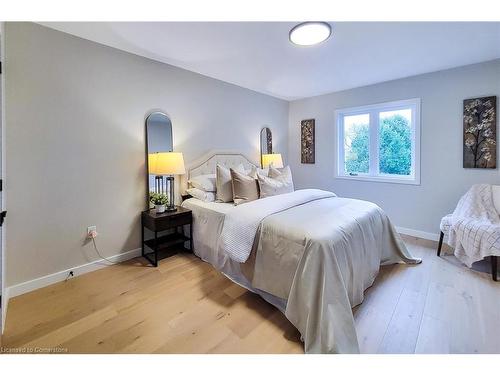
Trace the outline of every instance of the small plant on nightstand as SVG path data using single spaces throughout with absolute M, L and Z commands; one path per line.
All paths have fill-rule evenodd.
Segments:
M 166 208 L 166 206 L 168 203 L 168 198 L 166 194 L 158 193 L 153 192 L 155 193 L 150 193 L 150 199 L 151 203 L 155 206 L 156 213 L 164 213 Z

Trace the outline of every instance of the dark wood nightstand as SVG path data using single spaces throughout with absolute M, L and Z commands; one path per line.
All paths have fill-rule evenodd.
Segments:
M 192 211 L 177 205 L 177 211 L 158 214 L 152 209 L 142 212 L 141 221 L 142 256 L 147 259 L 150 263 L 156 267 L 158 266 L 158 251 L 171 248 L 175 245 L 183 244 L 190 241 L 190 250 L 193 251 Z M 145 227 L 154 233 L 154 238 L 145 240 Z M 190 237 L 185 236 L 183 230 L 184 225 L 190 225 Z M 158 237 L 158 232 L 174 229 L 174 232 Z M 153 253 L 145 253 L 146 246 L 153 250 Z M 154 254 L 154 259 L 150 258 L 150 254 Z M 181 229 L 180 233 L 178 230 L 179 226 Z

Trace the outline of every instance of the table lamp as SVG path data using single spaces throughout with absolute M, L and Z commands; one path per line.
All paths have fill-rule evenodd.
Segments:
M 271 165 L 271 163 L 274 168 L 283 168 L 283 163 L 281 154 L 276 154 L 272 153 L 274 154 L 263 154 L 262 157 L 262 168 L 267 168 Z
M 148 154 L 149 172 L 151 174 L 156 175 L 155 186 L 155 191 L 159 193 L 164 193 L 163 184 L 163 176 L 166 176 L 169 194 L 169 203 L 166 209 L 166 211 L 172 212 L 177 210 L 174 201 L 174 175 L 180 175 L 185 173 L 185 167 L 182 153 L 176 152 L 159 152 L 159 153 Z

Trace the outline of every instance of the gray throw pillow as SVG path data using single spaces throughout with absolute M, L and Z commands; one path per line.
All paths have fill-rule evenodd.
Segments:
M 230 169 L 222 165 L 217 164 L 216 169 L 216 202 L 229 202 L 233 201 L 233 196 L 232 183 Z M 244 166 L 241 164 L 234 169 L 239 172 L 244 172 Z
M 239 172 L 231 168 L 230 171 L 232 180 L 233 198 L 234 204 L 237 205 L 255 200 L 259 198 L 258 183 L 254 176 L 248 174 Z

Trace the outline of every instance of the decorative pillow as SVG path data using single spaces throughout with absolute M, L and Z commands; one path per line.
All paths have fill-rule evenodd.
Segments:
M 258 173 L 252 169 L 250 175 L 245 172 L 241 173 L 231 168 L 230 171 L 232 179 L 233 199 L 235 205 L 237 205 L 255 200 L 259 198 L 259 194 L 258 183 L 252 172 Z
M 216 202 L 229 202 L 233 201 L 233 195 L 231 174 L 229 169 L 221 165 L 217 164 L 216 169 Z M 244 173 L 244 167 L 241 163 L 240 165 L 233 169 L 238 172 Z
M 193 197 L 205 202 L 214 202 L 215 200 L 215 193 L 213 192 L 209 192 L 196 188 L 190 188 L 186 190 L 187 193 Z
M 260 198 L 265 198 L 271 196 L 293 192 L 294 190 L 293 185 L 286 182 L 275 179 L 268 177 L 259 175 L 258 178 L 260 194 Z
M 498 185 L 492 185 L 492 193 L 493 203 L 495 208 L 499 215 L 500 215 L 500 186 Z
M 290 184 L 291 184 L 292 188 L 294 187 L 293 182 L 291 170 L 289 166 L 284 167 L 280 170 L 275 168 L 271 166 L 269 169 L 269 177 L 280 180 L 280 181 L 284 181 Z
M 251 169 L 245 169 L 244 171 L 246 175 L 254 177 L 256 180 L 258 174 L 264 176 L 268 176 L 269 170 L 268 168 L 264 169 L 262 169 L 252 165 Z
M 216 190 L 216 175 L 214 174 L 207 174 L 205 175 L 200 175 L 192 178 L 187 182 L 194 188 L 195 188 L 208 192 L 215 192 Z
M 276 176 L 275 178 L 258 175 L 258 179 L 261 198 L 282 194 L 293 192 L 294 188 L 290 169 L 288 166 L 279 171 L 271 167 L 269 171 L 270 176 L 272 175 Z

